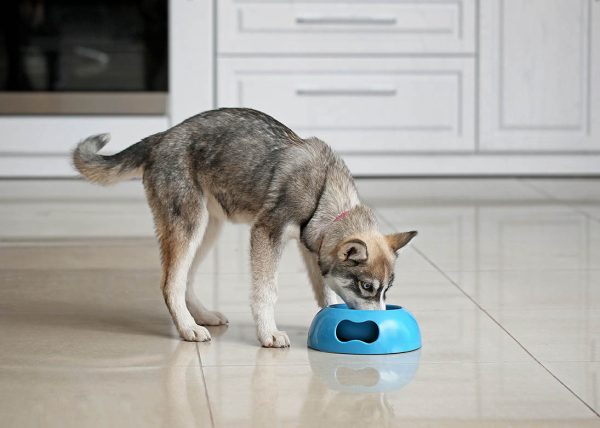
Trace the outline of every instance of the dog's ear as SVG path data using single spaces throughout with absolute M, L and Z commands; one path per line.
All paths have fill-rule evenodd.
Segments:
M 400 249 L 408 244 L 418 233 L 417 231 L 411 231 L 409 232 L 404 232 L 387 235 L 385 237 L 389 245 L 396 254 Z
M 363 262 L 368 259 L 368 253 L 366 244 L 362 240 L 356 239 L 352 239 L 341 244 L 338 249 L 337 254 L 338 258 L 342 261 L 349 261 L 357 263 Z

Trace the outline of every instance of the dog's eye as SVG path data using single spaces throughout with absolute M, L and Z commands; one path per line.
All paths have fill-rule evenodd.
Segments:
M 371 283 L 367 283 L 360 281 L 362 282 L 359 282 L 361 288 L 364 290 L 369 292 L 373 290 L 373 286 Z

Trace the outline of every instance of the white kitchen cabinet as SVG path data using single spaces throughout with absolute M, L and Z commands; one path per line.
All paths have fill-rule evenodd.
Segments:
M 482 0 L 480 6 L 480 147 L 481 151 L 548 152 L 579 152 L 600 151 L 600 3 L 592 0 Z
M 336 54 L 345 53 L 354 54 L 411 53 L 473 53 L 475 48 L 475 22 L 476 0 L 402 0 L 398 1 L 364 0 L 345 1 L 341 0 L 305 0 L 300 2 L 288 0 L 275 1 L 253 0 L 218 0 L 218 43 L 220 52 L 228 54 L 256 53 L 281 54 Z
M 105 152 L 116 151 L 152 133 L 162 130 L 196 113 L 218 106 L 242 106 L 260 109 L 285 123 L 303 137 L 318 136 L 339 151 L 355 175 L 584 175 L 600 173 L 600 0 L 252 0 L 186 1 L 170 0 L 169 29 L 170 74 L 168 107 L 165 116 L 0 116 L 0 176 L 74 176 L 68 152 L 78 140 L 92 133 L 111 132 L 114 137 Z
M 474 144 L 474 60 L 470 58 L 404 58 L 366 59 L 280 58 L 276 60 L 257 58 L 224 58 L 219 61 L 218 106 L 236 106 L 249 107 L 270 113 L 303 137 L 318 136 L 342 153 L 397 153 L 409 151 L 473 151 Z

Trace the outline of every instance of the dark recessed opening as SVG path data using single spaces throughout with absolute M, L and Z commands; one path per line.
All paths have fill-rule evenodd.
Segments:
M 372 321 L 368 321 L 357 323 L 347 320 L 343 320 L 338 325 L 336 329 L 336 337 L 342 342 L 347 342 L 353 340 L 358 340 L 367 343 L 371 343 L 377 340 L 379 333 L 378 325 Z

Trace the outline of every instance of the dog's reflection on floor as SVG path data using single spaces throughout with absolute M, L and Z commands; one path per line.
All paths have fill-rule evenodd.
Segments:
M 248 400 L 252 426 L 272 426 L 274 421 L 291 418 L 306 426 L 353 426 L 364 425 L 385 427 L 394 425 L 394 409 L 388 398 L 388 393 L 403 388 L 414 378 L 419 365 L 420 351 L 403 354 L 370 356 L 331 354 L 306 349 L 310 366 L 310 375 L 306 370 L 306 364 L 294 364 L 294 355 L 290 349 L 275 349 L 257 348 L 255 362 L 250 379 L 239 378 L 240 410 L 244 414 L 244 395 Z M 190 402 L 190 388 L 202 387 L 202 379 L 195 344 L 180 342 L 169 361 L 166 382 L 166 394 L 169 400 L 170 421 L 182 421 L 197 418 L 198 410 L 208 413 L 209 409 L 199 409 L 199 403 Z M 242 415 L 233 415 L 237 410 L 231 407 L 229 416 L 235 420 Z M 221 407 L 223 403 L 217 404 L 222 397 L 213 397 L 212 404 Z M 200 390 L 192 396 L 202 396 Z M 301 377 L 304 373 L 308 373 L 305 380 Z
M 202 396 L 204 391 L 199 391 L 204 388 L 202 381 L 201 368 L 199 364 L 196 344 L 188 342 L 180 341 L 176 347 L 168 363 L 165 381 L 165 395 L 168 401 L 167 410 L 165 413 L 165 425 L 176 426 L 186 426 L 187 422 L 196 420 L 196 414 L 200 403 L 190 402 L 190 396 Z M 203 421 L 195 421 L 200 425 Z M 210 412 L 207 407 L 204 412 Z
M 378 393 L 360 394 L 345 392 L 340 392 L 329 395 L 327 390 L 321 390 L 317 387 L 313 389 L 311 384 L 310 393 L 322 397 L 321 401 L 314 401 L 311 406 L 303 406 L 300 413 L 300 426 L 320 426 L 324 427 L 341 426 L 349 427 L 360 426 L 386 427 L 398 425 L 394 422 L 394 411 L 385 393 Z
M 353 355 L 331 354 L 310 350 L 308 352 L 312 374 L 307 396 L 320 397 L 317 401 L 306 399 L 301 411 L 301 418 L 305 420 L 314 419 L 317 413 L 317 419 L 322 426 L 373 426 L 382 427 L 391 426 L 394 421 L 394 410 L 387 397 L 388 392 L 401 389 L 412 381 L 418 368 L 420 356 L 419 350 L 410 353 L 390 355 Z
M 308 349 L 309 361 L 312 371 L 326 386 L 332 390 L 351 393 L 378 393 L 396 390 L 400 389 L 412 381 L 417 371 L 420 359 L 420 350 L 401 354 L 379 355 L 363 355 L 335 354 L 316 351 Z
M 198 345 L 192 342 L 178 341 L 167 363 L 166 375 L 164 380 L 165 388 L 165 394 L 168 403 L 164 426 L 203 426 L 202 420 L 198 420 L 199 416 L 203 419 L 210 418 L 210 412 L 202 368 L 200 363 Z M 213 337 L 223 336 L 227 329 L 226 325 L 210 329 Z M 207 400 L 199 402 L 190 401 L 190 397 L 203 397 Z M 195 422 L 190 425 L 190 421 Z
M 312 370 L 299 414 L 300 425 L 314 426 L 316 422 L 320 426 L 359 426 L 363 424 L 371 426 L 387 426 L 393 423 L 394 413 L 385 393 L 398 390 L 410 383 L 417 371 L 420 358 L 420 350 L 405 354 L 385 355 L 348 355 L 324 353 L 308 349 L 310 366 Z M 277 408 L 282 390 L 280 383 L 286 381 L 278 370 L 273 370 L 273 366 L 286 363 L 287 351 L 278 352 L 268 349 L 259 349 L 252 377 L 252 395 L 253 421 L 256 426 L 265 426 L 273 421 L 273 416 L 279 412 Z

